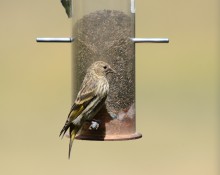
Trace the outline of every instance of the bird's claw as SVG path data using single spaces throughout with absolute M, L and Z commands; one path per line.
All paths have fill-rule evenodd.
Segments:
M 98 123 L 100 122 L 95 121 L 91 121 L 91 126 L 90 124 L 89 130 L 97 130 L 98 129 L 100 124 Z

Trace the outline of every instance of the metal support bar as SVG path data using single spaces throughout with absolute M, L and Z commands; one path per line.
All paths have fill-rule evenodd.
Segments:
M 169 43 L 169 39 L 167 38 L 131 38 L 131 40 L 135 43 Z M 74 41 L 74 38 L 37 38 L 36 41 L 39 42 L 48 42 L 63 43 L 70 43 Z
M 39 42 L 48 42 L 63 43 L 69 43 L 74 41 L 74 38 L 37 38 L 36 41 Z
M 167 38 L 131 38 L 131 40 L 135 43 L 169 43 L 169 39 Z

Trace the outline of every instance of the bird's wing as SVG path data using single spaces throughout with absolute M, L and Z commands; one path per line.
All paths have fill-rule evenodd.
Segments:
M 72 121 L 78 117 L 82 112 L 93 100 L 96 96 L 96 93 L 97 81 L 94 80 L 94 78 L 86 76 L 82 84 L 81 90 L 80 90 L 74 103 L 71 109 L 65 124 L 63 128 L 60 133 L 60 135 L 64 135 L 65 133 L 68 129 Z
M 85 77 L 80 90 L 74 103 L 68 116 L 69 120 L 72 122 L 77 116 L 81 114 L 81 113 L 95 97 L 96 95 L 97 81 L 94 77 L 87 74 L 86 77 Z

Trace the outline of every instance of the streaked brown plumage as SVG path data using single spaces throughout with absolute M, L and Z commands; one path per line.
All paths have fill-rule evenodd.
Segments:
M 64 136 L 67 130 L 69 129 L 70 140 L 69 145 L 69 157 L 70 159 L 70 155 L 73 141 L 77 133 L 81 128 L 83 123 L 88 120 L 92 120 L 92 119 L 95 115 L 102 107 L 107 97 L 109 90 L 109 84 L 107 79 L 106 78 L 107 74 L 115 72 L 110 66 L 110 65 L 102 61 L 98 61 L 94 63 L 88 68 L 88 69 L 79 91 L 76 99 L 71 109 L 65 124 L 63 128 L 60 133 L 60 136 Z

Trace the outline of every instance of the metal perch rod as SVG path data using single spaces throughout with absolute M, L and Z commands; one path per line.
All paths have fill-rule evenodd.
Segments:
M 37 38 L 36 41 L 39 42 L 48 42 L 63 43 L 69 43 L 74 41 L 74 38 L 50 38 L 46 37 L 48 38 Z
M 131 38 L 131 40 L 135 43 L 169 43 L 169 39 L 167 38 Z M 74 41 L 74 38 L 37 38 L 36 41 L 39 42 L 48 42 L 63 43 L 69 43 Z
M 131 38 L 131 40 L 135 43 L 169 43 L 169 39 L 167 38 Z

